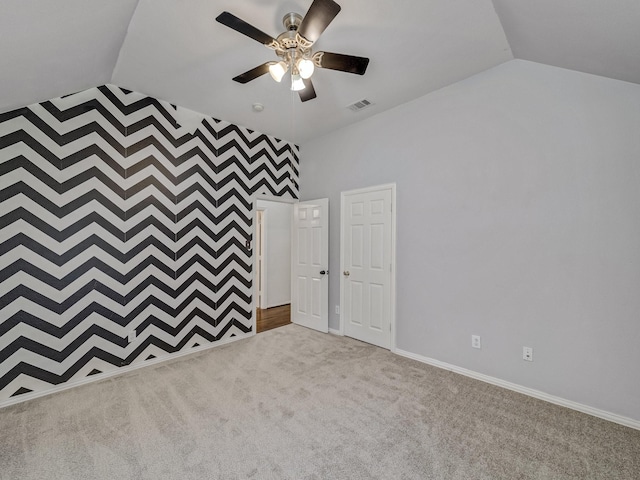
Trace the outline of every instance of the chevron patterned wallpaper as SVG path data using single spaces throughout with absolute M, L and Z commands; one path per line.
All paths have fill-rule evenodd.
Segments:
M 196 131 L 178 125 L 185 111 L 147 96 L 108 85 L 16 110 L 0 116 L 0 401 L 25 393 L 50 389 L 55 386 L 233 337 L 242 337 L 251 334 L 252 258 L 249 246 L 252 235 L 252 197 L 263 193 L 296 199 L 298 192 L 298 151 L 295 145 L 208 117 L 198 118 Z M 135 330 L 136 338 L 129 342 L 129 334 Z

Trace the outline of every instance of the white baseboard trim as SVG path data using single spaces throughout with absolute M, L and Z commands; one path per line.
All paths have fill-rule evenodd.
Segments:
M 180 352 L 163 357 L 156 358 L 133 365 L 118 368 L 115 370 L 98 374 L 62 384 L 46 390 L 27 393 L 0 401 L 0 409 L 6 407 L 45 396 L 87 384 L 103 380 L 120 375 L 142 368 L 154 365 L 197 353 L 202 351 L 221 346 L 240 340 L 248 338 L 255 334 L 251 333 L 246 336 L 238 336 L 227 338 L 207 345 L 203 345 L 187 350 L 189 351 Z
M 329 328 L 329 333 L 334 335 L 343 336 L 340 331 L 339 329 L 335 329 Z
M 606 411 L 585 405 L 510 382 L 450 364 L 417 354 L 399 349 L 395 349 L 394 353 L 420 362 L 491 384 L 535 398 L 568 408 L 606 420 L 635 429 L 640 430 L 640 420 L 636 420 Z

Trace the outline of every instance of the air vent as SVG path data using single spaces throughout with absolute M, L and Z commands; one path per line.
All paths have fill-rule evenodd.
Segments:
M 360 111 L 374 104 L 367 99 L 363 99 L 348 106 L 349 109 L 355 112 Z

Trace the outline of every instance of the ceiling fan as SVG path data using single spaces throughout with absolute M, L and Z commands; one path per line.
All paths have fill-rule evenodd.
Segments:
M 302 103 L 317 97 L 310 78 L 314 71 L 315 67 L 336 70 L 361 75 L 365 73 L 369 62 L 368 58 L 321 51 L 313 52 L 311 48 L 342 8 L 332 0 L 314 0 L 304 17 L 296 13 L 289 13 L 283 17 L 285 32 L 274 38 L 225 10 L 215 19 L 220 23 L 261 43 L 274 51 L 280 59 L 279 61 L 269 61 L 233 78 L 234 81 L 244 84 L 268 73 L 279 83 L 289 70 L 291 74 L 291 90 L 298 91 Z

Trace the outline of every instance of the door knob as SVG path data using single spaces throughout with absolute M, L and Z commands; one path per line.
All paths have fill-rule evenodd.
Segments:
M 349 271 L 345 271 L 344 270 L 343 275 L 348 277 L 350 274 L 350 272 Z
M 318 273 L 320 273 L 320 275 L 324 275 L 329 273 L 328 271 L 322 270 Z

